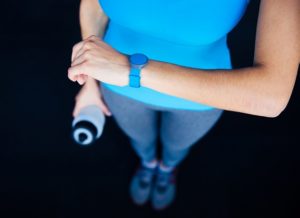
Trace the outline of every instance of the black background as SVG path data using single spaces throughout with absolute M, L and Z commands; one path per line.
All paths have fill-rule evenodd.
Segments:
M 221 120 L 210 133 L 193 148 L 193 152 L 181 165 L 178 178 L 178 193 L 176 201 L 169 209 L 160 213 L 153 211 L 149 205 L 139 208 L 131 202 L 128 192 L 129 183 L 138 161 L 124 134 L 117 126 L 112 117 L 107 118 L 103 135 L 93 147 L 82 148 L 74 144 L 70 138 L 71 111 L 74 105 L 74 97 L 81 86 L 68 80 L 67 71 L 70 61 L 72 45 L 81 40 L 78 14 L 79 0 L 39 1 L 29 0 L 20 1 L 1 2 L 0 58 L 1 80 L 1 98 L 0 205 L 0 217 L 153 217 L 252 217 L 299 217 L 299 156 L 299 82 L 297 82 L 290 101 L 284 112 L 277 118 L 267 118 L 232 112 L 225 112 Z M 259 1 L 252 1 L 243 19 L 229 35 L 229 45 L 231 50 L 234 67 L 243 67 L 252 65 L 258 7 Z

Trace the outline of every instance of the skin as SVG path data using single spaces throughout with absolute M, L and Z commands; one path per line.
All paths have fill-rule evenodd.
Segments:
M 97 38 L 102 38 L 104 34 L 108 21 L 108 17 L 104 13 L 102 9 L 97 0 L 81 0 L 80 5 L 80 9 L 79 13 L 81 32 L 82 39 L 85 39 L 92 35 L 99 37 Z M 83 107 L 90 105 L 97 105 L 103 112 L 107 117 L 112 115 L 108 107 L 102 97 L 101 92 L 99 88 L 99 82 L 93 78 L 85 75 L 80 75 L 75 77 L 78 81 L 86 81 L 75 98 L 75 106 L 72 114 L 74 118 Z
M 253 66 L 237 69 L 225 70 L 221 69 L 211 70 L 204 70 L 185 67 L 169 63 L 150 60 L 149 64 L 141 70 L 141 85 L 160 92 L 216 107 L 221 109 L 254 115 L 268 117 L 277 117 L 286 107 L 289 101 L 295 82 L 299 65 L 300 57 L 300 0 L 261 0 L 257 27 L 254 59 Z M 71 66 L 68 71 L 68 75 L 69 79 L 80 84 L 84 84 L 88 76 L 100 81 L 120 86 L 124 86 L 128 84 L 129 80 L 129 66 L 128 59 L 123 55 L 104 42 L 98 36 L 91 36 L 73 46 Z

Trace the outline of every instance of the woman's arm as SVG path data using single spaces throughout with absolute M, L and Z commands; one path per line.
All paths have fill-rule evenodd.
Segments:
M 92 35 L 95 35 L 101 38 L 104 36 L 105 29 L 108 22 L 108 18 L 103 11 L 102 8 L 99 3 L 98 0 L 81 0 L 80 5 L 80 11 L 79 13 L 80 17 L 80 21 L 81 33 L 83 40 Z
M 100 38 L 104 37 L 105 30 L 108 22 L 108 18 L 103 11 L 102 8 L 99 3 L 98 0 L 81 0 L 80 5 L 79 17 L 80 21 L 81 33 L 82 39 L 86 39 L 88 37 L 92 35 L 94 35 Z M 98 81 L 91 77 L 85 78 L 79 78 L 84 75 L 82 75 L 77 78 L 79 81 L 86 80 L 85 86 L 93 86 L 98 85 Z M 76 57 L 72 57 L 72 61 L 74 58 Z
M 260 10 L 257 28 L 254 63 L 252 67 L 229 70 L 204 70 L 185 67 L 169 63 L 151 60 L 149 64 L 141 70 L 141 85 L 148 88 L 164 93 L 227 110 L 261 116 L 270 117 L 276 117 L 284 110 L 290 98 L 296 78 L 300 57 L 300 0 L 261 0 Z M 128 85 L 129 69 L 128 58 L 95 36 L 92 36 L 75 45 L 73 49 L 73 55 L 77 56 L 68 70 L 68 76 L 71 81 L 77 81 L 82 85 L 84 81 L 80 82 L 76 79 L 77 75 L 87 75 L 104 82 L 115 85 L 122 86 Z
M 80 20 L 81 34 L 83 39 L 87 38 L 91 35 L 98 35 L 94 37 L 96 37 L 100 40 L 104 35 L 108 19 L 102 10 L 97 0 L 81 0 L 80 7 Z M 107 117 L 112 115 L 110 110 L 103 98 L 101 91 L 100 93 L 99 81 L 96 81 L 93 77 L 89 77 L 86 75 L 77 75 L 76 79 L 80 83 L 82 80 L 86 81 L 85 85 L 80 89 L 75 98 L 75 105 L 72 113 L 73 117 L 76 117 L 84 107 L 91 105 L 95 105 L 99 107 Z M 77 54 L 72 53 L 72 59 L 77 58 Z
M 254 62 L 253 67 L 229 70 L 202 70 L 184 67 L 163 62 L 151 61 L 141 72 L 141 85 L 148 88 L 164 93 L 227 110 L 262 116 L 269 117 L 276 117 L 284 110 L 290 98 L 294 85 L 300 58 L 300 0 L 261 0 L 260 10 L 257 27 Z

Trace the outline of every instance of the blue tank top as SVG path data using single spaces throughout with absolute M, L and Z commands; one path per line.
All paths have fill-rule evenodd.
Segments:
M 129 54 L 138 53 L 142 53 L 146 55 L 151 59 L 199 69 L 232 69 L 229 50 L 227 46 L 227 35 L 239 21 L 245 12 L 249 0 L 99 0 L 101 6 L 104 12 L 109 18 L 109 22 L 103 40 L 121 53 Z M 142 102 L 148 104 L 167 108 L 191 110 L 206 110 L 213 109 L 214 107 L 163 93 L 145 87 L 135 88 L 128 86 L 117 86 L 101 82 L 106 88 L 115 92 Z

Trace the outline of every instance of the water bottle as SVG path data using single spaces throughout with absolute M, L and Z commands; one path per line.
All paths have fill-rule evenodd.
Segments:
M 90 105 L 81 109 L 77 116 L 73 119 L 72 124 L 72 137 L 74 141 L 80 145 L 85 146 L 91 145 L 93 143 L 100 137 L 103 131 L 105 120 L 105 116 L 101 109 L 98 106 L 94 105 Z

